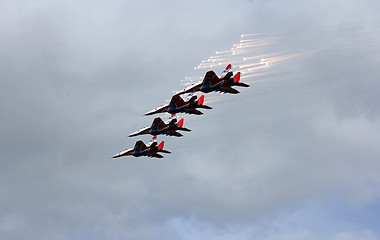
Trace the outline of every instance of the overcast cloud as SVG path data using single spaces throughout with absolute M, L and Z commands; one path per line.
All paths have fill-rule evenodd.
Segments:
M 2 0 L 0 6 L 0 239 L 32 239 L 150 239 L 223 239 L 302 240 L 307 239 L 350 240 L 379 240 L 380 232 L 376 223 L 380 222 L 380 93 L 380 59 L 379 2 L 374 0 L 270 1 L 212 1 L 45 1 Z M 129 134 L 151 123 L 153 118 L 141 116 L 146 112 L 164 103 L 180 85 L 180 80 L 186 76 L 203 75 L 208 69 L 195 72 L 194 67 L 217 51 L 229 49 L 246 33 L 267 33 L 274 38 L 265 48 L 257 49 L 257 54 L 282 54 L 309 53 L 299 57 L 268 66 L 263 77 L 250 80 L 251 87 L 236 95 L 207 94 L 206 99 L 213 108 L 200 116 L 185 116 L 185 126 L 193 130 L 180 138 L 159 137 L 171 153 L 163 159 L 131 158 L 110 159 L 113 154 L 133 146 L 137 138 L 127 138 Z M 224 68 L 220 66 L 213 69 L 219 74 Z M 149 136 L 142 136 L 142 141 L 149 142 Z

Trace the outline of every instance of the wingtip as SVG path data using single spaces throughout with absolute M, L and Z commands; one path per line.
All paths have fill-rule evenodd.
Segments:
M 138 135 L 138 133 L 133 133 L 128 136 L 129 137 L 134 137 Z

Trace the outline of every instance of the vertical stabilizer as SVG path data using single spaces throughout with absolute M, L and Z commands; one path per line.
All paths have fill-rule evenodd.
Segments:
M 240 72 L 238 72 L 233 78 L 234 81 L 238 83 L 239 83 L 240 79 Z
M 167 119 L 167 123 L 170 123 L 172 121 L 177 119 L 177 118 L 176 114 L 171 114 L 171 116 Z
M 159 149 L 163 150 L 164 146 L 164 141 L 162 141 L 158 146 Z
M 202 95 L 198 100 L 198 104 L 203 105 L 204 101 L 204 95 Z
M 178 121 L 177 125 L 182 128 L 184 123 L 184 119 L 182 117 L 179 122 Z
M 226 68 L 225 67 L 225 71 L 224 69 L 223 72 L 221 74 L 221 78 L 225 77 L 227 74 L 228 73 L 231 71 L 231 66 L 232 68 L 231 64 L 228 64 Z
M 149 142 L 149 147 L 152 143 L 157 142 L 157 135 L 153 136 L 153 137 Z
M 192 92 L 188 94 L 185 98 L 186 101 L 188 101 L 194 96 L 196 96 L 195 92 Z

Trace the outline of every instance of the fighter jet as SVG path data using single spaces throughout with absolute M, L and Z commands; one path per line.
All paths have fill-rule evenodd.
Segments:
M 205 76 L 202 82 L 196 85 L 184 90 L 177 94 L 185 94 L 185 93 L 201 91 L 207 93 L 214 91 L 223 93 L 227 93 L 236 94 L 240 92 L 231 86 L 236 86 L 249 87 L 249 85 L 244 83 L 240 83 L 240 71 L 234 77 L 231 68 L 231 64 L 229 64 L 222 73 L 221 79 L 218 77 L 214 71 L 208 71 Z
M 163 141 L 157 146 L 156 136 L 154 136 L 148 145 L 145 145 L 143 141 L 140 140 L 136 142 L 134 148 L 125 150 L 113 156 L 112 158 L 116 158 L 131 155 L 136 157 L 145 156 L 155 158 L 163 158 L 163 156 L 157 153 L 161 152 L 169 154 L 172 153 L 168 151 L 163 149 L 164 147 L 164 141 Z
M 204 102 L 204 95 L 202 95 L 197 101 L 197 97 L 193 94 L 195 93 L 190 93 L 188 97 L 189 99 L 185 102 L 180 95 L 181 94 L 177 94 L 173 96 L 169 104 L 163 105 L 157 108 L 146 113 L 145 115 L 154 115 L 152 114 L 167 112 L 172 114 L 181 113 L 193 114 L 200 115 L 204 114 L 195 108 L 213 109 L 212 108 L 208 106 L 203 104 Z
M 184 136 L 180 133 L 176 131 L 178 130 L 185 131 L 191 131 L 190 129 L 184 128 L 183 127 L 184 119 L 182 118 L 177 122 L 177 118 L 173 118 L 174 114 L 169 119 L 169 123 L 165 123 L 160 117 L 155 118 L 151 126 L 149 127 L 144 128 L 131 134 L 129 137 L 132 137 L 145 134 L 150 134 L 155 136 L 161 134 L 171 136 L 175 136 L 179 137 Z

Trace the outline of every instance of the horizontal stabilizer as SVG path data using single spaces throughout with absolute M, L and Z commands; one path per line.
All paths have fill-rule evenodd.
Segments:
M 240 82 L 235 85 L 239 86 L 244 87 L 249 87 L 249 85 L 245 83 Z
M 191 130 L 190 129 L 181 127 L 182 128 L 178 130 L 190 132 Z
M 170 154 L 172 152 L 165 150 L 160 150 L 160 152 Z
M 171 132 L 167 131 L 169 132 L 165 133 L 165 135 L 170 136 L 174 136 L 179 137 L 184 136 L 180 133 L 175 131 L 169 131 Z
M 152 153 L 154 154 L 148 155 L 148 157 L 155 158 L 163 158 L 163 156 L 157 153 Z
M 193 114 L 198 115 L 202 115 L 204 114 L 200 111 L 198 110 L 194 110 L 190 113 Z
M 201 105 L 203 106 L 199 106 L 199 108 L 208 109 L 212 109 L 212 107 L 205 105 Z

